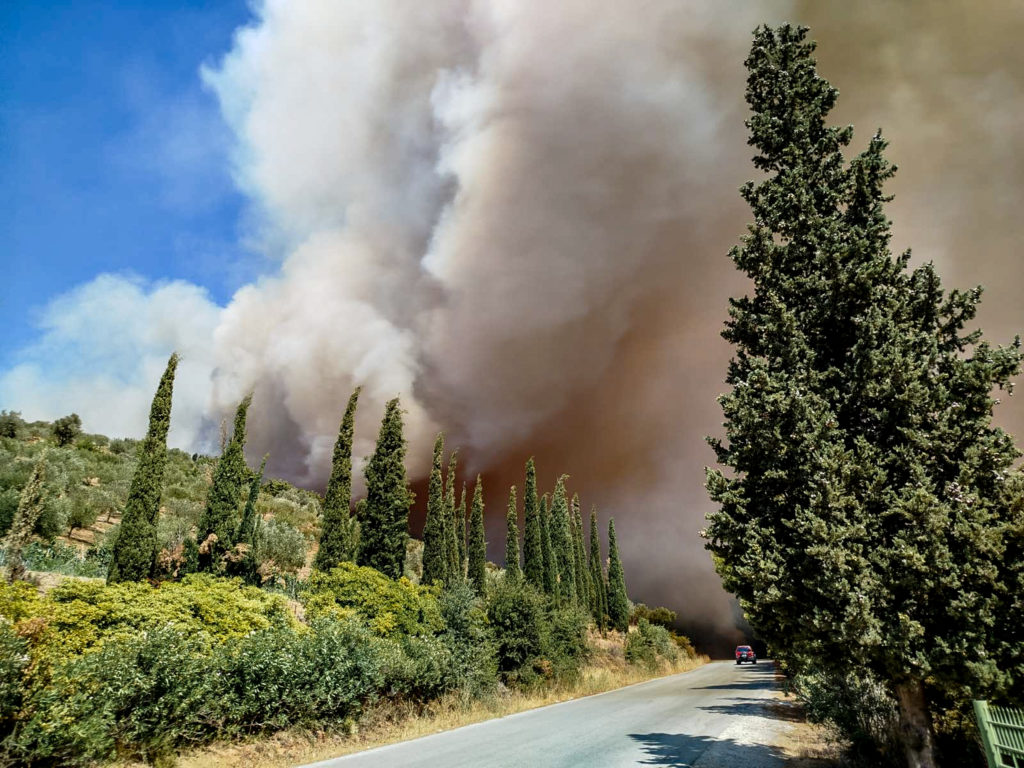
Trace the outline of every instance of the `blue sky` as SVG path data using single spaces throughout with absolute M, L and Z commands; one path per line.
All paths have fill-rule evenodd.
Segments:
M 185 279 L 208 289 L 213 299 L 222 305 L 236 286 L 252 278 L 257 258 L 243 249 L 240 227 L 246 203 L 230 180 L 229 131 L 220 118 L 216 98 L 201 83 L 199 67 L 216 62 L 231 47 L 232 33 L 252 17 L 248 5 L 240 0 L 209 2 L 48 2 L 16 0 L 0 4 L 0 253 L 4 277 L 0 284 L 0 371 L 16 361 L 18 350 L 33 340 L 40 308 L 54 297 L 105 272 L 129 272 L 148 279 Z

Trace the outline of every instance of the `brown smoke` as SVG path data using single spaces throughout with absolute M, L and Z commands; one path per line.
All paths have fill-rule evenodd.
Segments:
M 819 42 L 820 70 L 842 91 L 836 121 L 856 123 L 858 147 L 881 125 L 901 171 L 892 187 L 897 246 L 915 245 L 917 259 L 935 259 L 950 285 L 989 285 L 981 322 L 1001 342 L 1023 327 L 1019 259 L 1011 249 L 1024 231 L 1019 211 L 1024 190 L 1024 52 L 1015 43 L 1024 12 L 1008 3 L 942 4 L 809 2 L 804 6 L 659 0 L 638 3 L 540 0 L 286 4 L 269 0 L 220 68 L 207 74 L 238 137 L 237 178 L 253 198 L 265 248 L 283 259 L 280 274 L 240 291 L 219 322 L 214 410 L 225 411 L 246 389 L 255 388 L 252 451 L 270 450 L 276 470 L 315 487 L 323 483 L 341 410 L 354 384 L 365 386 L 357 428 L 357 455 L 369 454 L 384 400 L 399 392 L 408 411 L 411 474 L 422 477 L 433 432 L 442 426 L 461 450 L 466 474 L 486 477 L 491 558 L 502 558 L 504 502 L 528 455 L 536 456 L 544 490 L 564 471 L 586 507 L 597 504 L 602 522 L 615 515 L 632 596 L 680 610 L 689 626 L 728 635 L 737 620 L 697 536 L 709 505 L 702 487 L 704 466 L 714 459 L 702 436 L 720 432 L 719 394 L 730 351 L 719 336 L 728 297 L 746 290 L 726 255 L 750 218 L 735 189 L 753 173 L 745 143 L 742 63 L 754 25 L 789 20 L 808 23 Z M 1021 432 L 1024 412 L 1016 401 L 1001 412 L 1003 423 Z

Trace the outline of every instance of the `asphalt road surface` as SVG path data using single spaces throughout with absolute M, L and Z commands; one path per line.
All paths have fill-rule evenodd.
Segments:
M 315 768 L 544 768 L 640 766 L 668 766 L 674 768 L 775 768 L 785 761 L 773 743 L 778 733 L 786 727 L 780 716 L 772 664 L 762 660 L 755 666 L 718 661 L 692 671 L 577 700 L 565 702 L 315 764 Z

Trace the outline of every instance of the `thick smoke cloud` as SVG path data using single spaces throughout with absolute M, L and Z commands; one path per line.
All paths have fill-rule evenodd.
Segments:
M 970 5 L 884 2 L 729 3 L 447 0 L 431 3 L 266 0 L 224 61 L 204 72 L 238 141 L 233 158 L 238 184 L 250 195 L 259 229 L 253 236 L 281 265 L 276 273 L 240 290 L 217 319 L 201 406 L 212 426 L 253 388 L 251 453 L 271 452 L 272 469 L 313 487 L 323 484 L 340 415 L 352 387 L 363 385 L 355 454 L 369 454 L 385 400 L 399 393 L 408 414 L 411 473 L 421 479 L 436 429 L 445 429 L 469 473 L 484 472 L 490 512 L 502 512 L 509 483 L 520 483 L 524 459 L 535 454 L 545 489 L 564 471 L 585 503 L 616 517 L 633 596 L 682 610 L 689 625 L 730 641 L 737 620 L 697 536 L 709 504 L 702 487 L 704 465 L 714 460 L 702 437 L 721 431 L 718 405 L 729 350 L 719 337 L 728 297 L 747 290 L 725 255 L 750 218 L 735 190 L 754 173 L 745 142 L 742 64 L 754 25 L 789 20 L 811 24 L 822 71 L 842 92 L 835 119 L 857 124 L 857 147 L 880 125 L 902 170 L 893 184 L 896 244 L 937 262 L 949 285 L 989 285 L 981 322 L 994 339 L 1007 342 L 1024 324 L 1019 256 L 1024 188 L 1024 51 L 1015 43 L 1024 9 L 991 0 Z M 1024 409 L 1014 400 L 999 416 L 1016 433 L 1024 432 Z M 504 521 L 493 513 L 488 538 L 500 546 Z

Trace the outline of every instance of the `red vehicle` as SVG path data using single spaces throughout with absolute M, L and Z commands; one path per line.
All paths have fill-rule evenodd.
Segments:
M 738 665 L 748 661 L 753 664 L 757 663 L 756 655 L 752 648 L 748 645 L 741 645 L 736 648 L 735 652 L 736 664 Z

